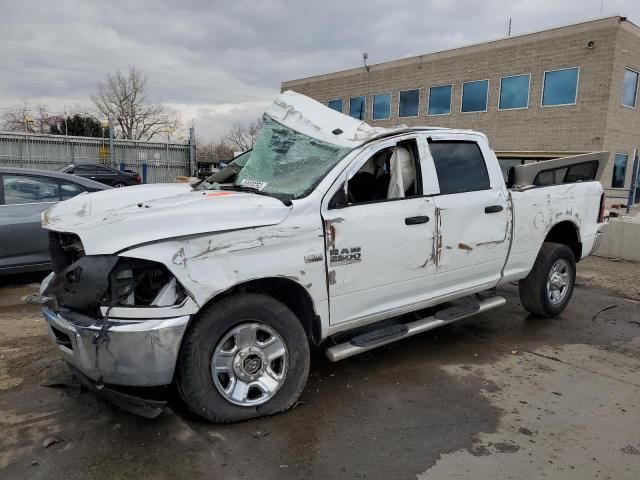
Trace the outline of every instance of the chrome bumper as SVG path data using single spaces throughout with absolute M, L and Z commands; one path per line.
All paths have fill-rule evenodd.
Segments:
M 44 305 L 41 309 L 48 324 L 49 334 L 56 344 L 65 360 L 91 380 L 97 381 L 101 374 L 103 383 L 116 385 L 141 387 L 167 385 L 172 381 L 181 342 L 189 320 L 189 315 L 164 319 L 129 320 L 111 319 L 107 334 L 96 348 L 95 340 L 102 329 L 102 323 L 97 320 L 73 313 L 57 312 Z

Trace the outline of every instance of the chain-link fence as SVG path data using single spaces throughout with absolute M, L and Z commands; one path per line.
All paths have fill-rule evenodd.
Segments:
M 12 132 L 0 132 L 0 166 L 56 170 L 69 164 L 102 164 L 121 169 L 127 169 L 135 171 L 141 175 L 144 183 L 174 182 L 178 176 L 187 176 L 194 170 L 195 150 L 190 143 L 169 143 L 138 141 L 104 138 L 76 137 L 55 135 Z

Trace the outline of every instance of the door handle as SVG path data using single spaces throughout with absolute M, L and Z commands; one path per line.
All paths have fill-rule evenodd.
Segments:
M 409 217 L 405 218 L 405 224 L 408 225 L 413 225 L 426 223 L 430 220 L 428 216 L 415 216 L 413 217 Z
M 489 214 L 490 213 L 497 213 L 502 211 L 503 210 L 503 206 L 499 205 L 491 205 L 493 206 L 489 206 L 485 207 L 485 213 Z

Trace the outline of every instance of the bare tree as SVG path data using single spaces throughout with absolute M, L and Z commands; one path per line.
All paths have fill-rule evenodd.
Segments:
M 261 117 L 248 124 L 234 123 L 230 131 L 223 139 L 236 151 L 246 151 L 252 148 L 261 129 L 263 123 Z
M 99 111 L 116 123 L 122 137 L 127 139 L 142 140 L 149 140 L 160 134 L 169 134 L 178 128 L 180 121 L 178 113 L 161 104 L 153 102 L 149 97 L 147 85 L 147 77 L 140 71 L 133 67 L 129 67 L 128 71 L 124 73 L 118 71 L 114 74 L 109 74 L 104 82 L 99 82 L 97 86 L 97 92 L 92 99 Z
M 197 142 L 197 155 L 198 161 L 213 163 L 222 160 L 231 160 L 234 156 L 234 149 L 223 139 L 207 143 Z
M 49 133 L 51 126 L 56 124 L 62 117 L 50 114 L 48 108 L 44 105 L 38 105 L 32 109 L 25 106 L 15 106 L 5 111 L 2 116 L 2 129 L 6 131 L 10 131 L 36 133 Z

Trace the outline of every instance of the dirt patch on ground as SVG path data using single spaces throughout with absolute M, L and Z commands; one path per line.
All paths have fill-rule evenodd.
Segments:
M 613 259 L 602 257 L 591 256 L 581 261 L 577 267 L 577 285 L 604 289 L 610 291 L 618 296 L 632 300 L 640 301 L 640 263 L 631 261 Z

